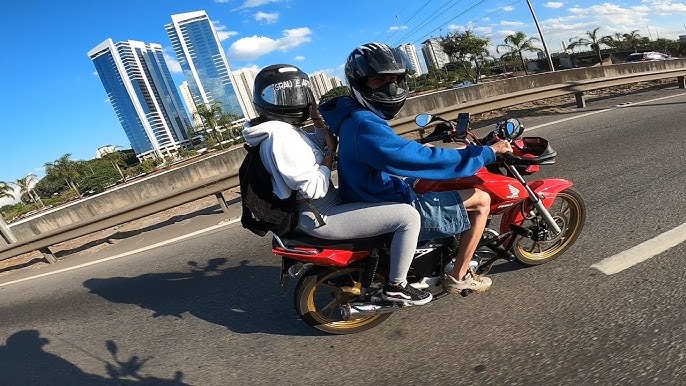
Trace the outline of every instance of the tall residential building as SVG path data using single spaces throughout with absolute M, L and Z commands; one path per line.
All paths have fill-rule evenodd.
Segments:
M 188 142 L 187 134 L 188 122 L 187 115 L 163 56 L 162 46 L 154 43 L 147 44 L 139 41 L 127 41 L 115 43 L 109 37 L 87 53 L 92 60 L 110 101 L 136 155 L 141 159 L 162 155 L 177 149 Z
M 202 126 L 203 124 L 201 118 L 197 114 L 197 107 L 194 102 L 188 86 L 188 81 L 183 81 L 179 87 L 180 93 L 181 91 L 181 96 L 191 117 L 194 126 Z
M 427 69 L 434 68 L 438 69 L 442 69 L 450 60 L 448 56 L 444 51 L 440 44 L 440 41 L 436 38 L 430 38 L 422 43 L 422 47 L 421 49 L 427 65 Z
M 230 67 L 214 26 L 205 11 L 197 11 L 180 14 L 172 15 L 172 23 L 164 25 L 179 63 L 182 69 L 195 105 L 212 104 L 217 101 L 221 102 L 222 111 L 244 118 L 245 114 L 242 108 L 235 89 Z
M 404 44 L 399 46 L 398 48 L 405 52 L 409 59 L 410 63 L 410 67 L 411 67 L 409 72 L 411 77 L 417 77 L 423 74 L 416 48 L 413 44 L 407 43 L 409 44 Z
M 334 88 L 332 84 L 331 79 L 322 71 L 320 71 L 309 75 L 310 81 L 310 88 L 312 89 L 316 102 L 328 91 Z
M 336 76 L 334 76 L 330 78 L 331 83 L 333 87 L 334 88 L 343 86 L 343 84 L 340 77 Z
M 257 117 L 258 115 L 254 108 L 253 101 L 252 103 L 255 78 L 258 72 L 253 68 L 242 68 L 233 72 L 233 76 L 235 83 L 234 85 L 238 95 L 238 99 L 243 109 L 246 113 L 246 118 L 249 120 Z

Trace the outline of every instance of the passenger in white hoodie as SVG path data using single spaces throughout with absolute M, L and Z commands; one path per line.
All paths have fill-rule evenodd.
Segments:
M 256 76 L 253 98 L 254 107 L 260 116 L 246 124 L 242 134 L 250 146 L 260 146 L 260 156 L 266 168 L 272 176 L 274 192 L 278 197 L 284 199 L 290 196 L 293 190 L 297 191 L 299 217 L 298 228 L 306 234 L 324 239 L 339 240 L 368 237 L 392 233 L 390 274 L 382 295 L 384 299 L 412 305 L 427 304 L 432 298 L 431 294 L 414 288 L 408 284 L 406 278 L 417 244 L 420 227 L 420 218 L 417 211 L 410 205 L 402 203 L 354 203 L 342 204 L 337 190 L 331 180 L 331 172 L 337 141 L 328 129 L 318 112 L 309 87 L 309 77 L 303 72 L 292 65 L 272 65 L 261 70 Z M 305 132 L 301 126 L 311 115 L 316 129 L 311 133 Z M 320 225 L 311 207 L 315 207 L 324 220 L 326 225 Z

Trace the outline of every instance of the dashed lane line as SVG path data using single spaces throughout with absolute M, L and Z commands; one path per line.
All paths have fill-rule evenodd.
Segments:
M 686 241 L 686 223 L 685 223 L 673 229 L 661 234 L 634 247 L 604 259 L 590 267 L 594 268 L 607 275 L 611 275 L 622 271 L 635 265 L 645 261 L 685 241 Z

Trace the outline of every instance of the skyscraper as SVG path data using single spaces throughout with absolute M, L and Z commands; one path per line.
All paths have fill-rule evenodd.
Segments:
M 334 88 L 330 78 L 327 74 L 322 71 L 320 71 L 309 75 L 310 81 L 310 87 L 314 95 L 316 101 L 318 102 L 319 100 L 325 93 Z
M 410 61 L 411 70 L 409 75 L 412 77 L 417 77 L 423 74 L 422 68 L 421 68 L 416 48 L 413 44 L 407 43 L 409 44 L 403 44 L 397 47 L 406 53 Z
M 108 38 L 88 52 L 88 56 L 92 59 L 109 99 L 136 155 L 141 159 L 147 158 L 177 149 L 188 142 L 187 134 L 188 118 L 163 56 L 161 45 L 153 43 L 148 44 L 131 40 L 114 44 L 112 39 Z
M 181 96 L 186 106 L 188 112 L 194 125 L 199 127 L 203 125 L 203 123 L 200 117 L 197 113 L 197 108 L 194 102 L 188 86 L 188 81 L 184 81 L 180 84 L 179 89 L 181 93 Z
M 180 14 L 172 15 L 172 23 L 164 25 L 177 58 L 182 69 L 194 102 L 198 106 L 205 104 L 212 104 L 217 101 L 221 102 L 222 111 L 241 117 L 246 115 L 239 102 L 234 86 L 231 71 L 226 56 L 222 47 L 215 28 L 205 11 L 197 11 Z
M 254 108 L 253 101 L 252 103 L 255 78 L 258 72 L 253 68 L 248 67 L 239 69 L 233 72 L 235 89 L 236 89 L 239 101 L 243 109 L 246 113 L 246 118 L 251 119 L 256 118 L 258 115 Z
M 448 56 L 444 51 L 440 44 L 440 41 L 436 38 L 430 38 L 422 43 L 422 52 L 426 62 L 427 69 L 434 68 L 438 69 L 442 69 L 450 60 Z

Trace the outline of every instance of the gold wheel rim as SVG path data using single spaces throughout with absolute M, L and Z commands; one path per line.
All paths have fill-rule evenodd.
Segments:
M 574 197 L 567 193 L 560 192 L 550 208 L 551 215 L 561 229 L 561 233 L 550 240 L 540 241 L 534 241 L 528 238 L 523 237 L 519 237 L 515 247 L 519 255 L 527 260 L 537 261 L 549 259 L 566 249 L 579 235 L 581 228 L 581 213 L 582 209 L 580 204 Z
M 347 320 L 341 318 L 334 318 L 334 314 L 339 307 L 354 299 L 359 295 L 361 287 L 360 278 L 364 269 L 358 268 L 345 268 L 347 269 L 338 270 L 323 277 L 317 281 L 307 295 L 307 309 L 310 315 L 319 323 L 328 327 L 343 330 L 357 328 L 372 322 L 381 316 L 380 314 L 369 317 Z M 335 278 L 345 278 L 344 285 L 339 286 L 326 284 Z M 330 299 L 326 299 L 326 293 L 330 293 Z M 323 292 L 318 294 L 318 289 Z

